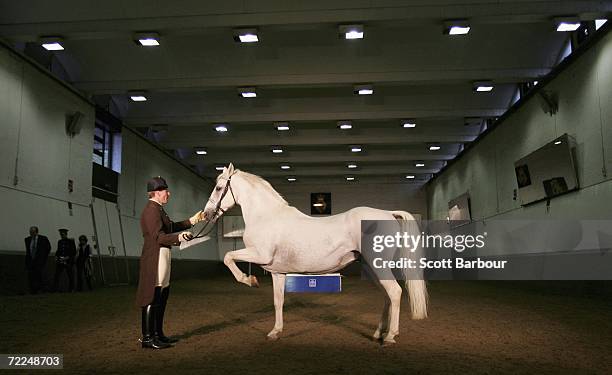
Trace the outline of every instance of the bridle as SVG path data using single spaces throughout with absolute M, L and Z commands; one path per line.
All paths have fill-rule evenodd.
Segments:
M 222 201 L 228 192 L 228 190 L 231 194 L 235 204 L 237 203 L 235 196 L 231 187 L 231 179 L 235 171 L 227 179 L 227 181 L 222 193 L 217 202 L 211 218 L 203 227 L 193 238 L 201 238 L 206 236 L 212 231 L 213 227 L 210 228 L 206 233 L 202 234 L 202 233 L 209 225 L 209 224 L 213 222 L 215 218 L 222 216 L 227 210 L 222 209 L 221 206 Z M 211 202 L 211 197 L 207 202 L 207 203 Z M 219 216 L 219 211 L 221 213 Z

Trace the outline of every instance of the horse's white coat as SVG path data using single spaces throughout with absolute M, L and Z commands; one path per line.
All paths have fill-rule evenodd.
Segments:
M 271 339 L 276 339 L 283 328 L 282 311 L 286 273 L 329 273 L 341 269 L 356 259 L 361 249 L 361 220 L 400 220 L 404 223 L 415 220 L 409 213 L 402 211 L 389 211 L 366 207 L 358 207 L 334 216 L 316 218 L 308 216 L 288 204 L 272 187 L 268 182 L 257 176 L 236 169 L 231 164 L 217 177 L 217 183 L 204 210 L 207 220 L 219 219 L 214 209 L 219 205 L 223 213 L 236 204 L 241 205 L 245 226 L 243 240 L 247 248 L 226 253 L 224 261 L 237 280 L 250 286 L 258 285 L 255 277 L 245 275 L 235 264 L 236 260 L 255 263 L 272 273 L 276 319 L 274 329 L 267 335 Z M 374 334 L 375 339 L 383 338 L 385 344 L 392 344 L 399 331 L 399 307 L 402 290 L 396 280 L 380 280 L 374 278 L 387 294 L 387 298 L 379 326 Z M 427 294 L 424 280 L 413 280 L 406 283 L 410 298 L 413 319 L 421 319 L 427 316 Z M 418 230 L 418 226 L 408 225 L 409 230 Z M 228 181 L 230 186 L 226 194 L 222 196 Z

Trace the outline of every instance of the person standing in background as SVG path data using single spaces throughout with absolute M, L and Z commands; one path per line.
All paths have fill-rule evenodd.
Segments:
M 56 260 L 56 268 L 53 286 L 53 291 L 58 291 L 59 279 L 62 273 L 66 271 L 69 281 L 69 292 L 74 292 L 74 263 L 76 255 L 76 246 L 73 238 L 67 238 L 68 229 L 61 228 L 59 231 L 61 239 L 58 241 L 57 250 L 55 254 Z
M 30 236 L 25 238 L 25 246 L 26 250 L 25 265 L 28 272 L 28 280 L 30 293 L 35 294 L 43 290 L 44 290 L 44 270 L 51 248 L 50 242 L 47 237 L 38 233 L 39 230 L 37 226 L 32 226 L 29 231 Z
M 78 253 L 76 261 L 77 279 L 77 291 L 83 291 L 83 278 L 84 276 L 89 290 L 92 290 L 92 274 L 91 249 L 88 243 L 88 238 L 84 235 L 80 235 L 79 238 Z

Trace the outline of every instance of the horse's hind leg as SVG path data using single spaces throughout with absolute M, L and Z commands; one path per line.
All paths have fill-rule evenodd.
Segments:
M 383 340 L 383 345 L 389 345 L 395 343 L 394 337 L 399 334 L 399 321 L 400 305 L 402 290 L 400 286 L 396 280 L 379 280 L 380 284 L 385 290 L 388 296 L 390 304 L 388 318 L 388 331 Z
M 371 268 L 364 264 L 363 268 L 371 279 L 375 284 L 379 288 L 385 292 L 385 303 L 381 317 L 377 328 L 372 337 L 376 341 L 380 340 L 387 334 L 389 327 L 389 316 L 390 300 L 385 289 L 383 288 L 377 275 Z
M 385 303 L 380 321 L 376 330 L 373 335 L 373 339 L 377 341 L 383 338 L 383 336 L 387 333 L 388 329 L 389 310 L 390 302 L 387 296 L 385 296 Z
M 274 294 L 275 318 L 275 324 L 273 329 L 267 335 L 268 339 L 272 340 L 276 340 L 280 337 L 277 336 L 282 332 L 283 328 L 283 311 L 284 297 L 285 283 L 286 275 L 279 273 L 272 273 L 273 286 Z

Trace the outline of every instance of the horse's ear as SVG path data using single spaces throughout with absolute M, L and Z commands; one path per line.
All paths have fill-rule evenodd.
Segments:
M 228 167 L 223 167 L 223 169 L 221 173 L 223 175 L 227 174 L 228 169 L 226 168 Z
M 230 175 L 234 173 L 234 167 L 232 163 L 230 163 L 227 169 L 228 169 L 228 172 Z

